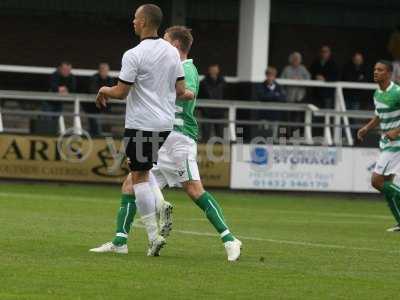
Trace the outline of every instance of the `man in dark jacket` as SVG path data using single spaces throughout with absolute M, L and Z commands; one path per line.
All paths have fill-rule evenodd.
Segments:
M 337 81 L 339 76 L 338 75 L 338 69 L 336 64 L 332 58 L 332 55 L 330 47 L 325 45 L 321 47 L 320 51 L 319 56 L 313 63 L 310 68 L 313 80 L 330 81 Z M 314 99 L 317 106 L 325 108 L 334 108 L 334 96 L 335 90 L 331 88 L 314 88 Z
M 97 73 L 91 77 L 88 92 L 92 94 L 97 94 L 98 90 L 103 86 L 108 86 L 110 87 L 114 85 L 114 79 L 109 76 L 109 72 L 110 68 L 108 63 L 103 63 L 98 64 L 98 73 Z M 100 120 L 94 117 L 88 119 L 89 123 L 89 131 L 91 136 L 96 136 L 101 135 L 102 131 Z M 82 103 L 82 107 L 85 112 L 89 114 L 94 114 L 99 113 L 95 103 Z
M 58 93 L 64 95 L 71 93 L 75 93 L 77 84 L 75 76 L 72 73 L 72 67 L 71 63 L 64 61 L 59 64 L 56 71 L 51 75 L 50 80 L 50 91 Z
M 353 56 L 351 61 L 345 65 L 343 69 L 342 80 L 352 82 L 366 82 L 370 81 L 369 76 L 370 72 L 364 63 L 364 58 L 361 52 L 356 52 Z M 344 89 L 344 96 L 346 101 L 346 105 L 347 109 L 353 109 L 357 110 L 360 109 L 360 105 L 362 100 L 367 98 L 370 92 L 362 90 L 356 89 Z
M 220 68 L 218 64 L 213 64 L 208 67 L 208 72 L 205 77 L 200 83 L 199 96 L 197 97 L 204 99 L 215 99 L 219 100 L 224 98 L 224 91 L 226 83 L 224 77 L 220 73 Z M 206 123 L 201 125 L 202 138 L 206 139 L 214 135 L 221 137 L 223 137 L 223 132 L 224 124 L 216 124 Z M 222 119 L 226 118 L 224 110 L 211 108 L 206 108 L 201 110 L 201 115 L 203 118 Z
M 276 81 L 277 74 L 277 70 L 275 67 L 269 66 L 265 72 L 266 78 L 264 82 L 257 85 L 256 88 L 256 97 L 258 101 L 264 101 L 277 102 L 286 101 L 286 96 L 282 88 Z
M 72 66 L 70 62 L 63 61 L 57 66 L 57 70 L 51 75 L 49 80 L 51 92 L 59 93 L 61 95 L 67 95 L 70 93 L 75 93 L 77 85 L 75 76 L 72 73 Z M 32 131 L 36 133 L 56 134 L 58 131 L 58 116 L 52 116 L 48 117 L 40 118 L 39 122 L 33 121 L 32 125 Z M 54 101 L 46 101 L 42 103 L 42 110 L 46 112 L 58 113 L 60 116 L 63 109 L 63 103 Z
M 286 95 L 283 90 L 281 86 L 276 82 L 277 74 L 277 70 L 275 67 L 269 66 L 265 72 L 266 78 L 264 82 L 260 83 L 255 86 L 256 100 L 264 102 L 286 102 Z M 271 111 L 259 110 L 256 116 L 258 120 L 275 121 L 285 121 L 284 117 L 284 113 L 277 111 Z M 272 126 L 272 135 L 275 140 L 278 134 L 278 125 L 276 124 Z M 262 131 L 257 133 L 259 134 L 266 135 Z M 265 133 L 268 135 L 271 133 Z

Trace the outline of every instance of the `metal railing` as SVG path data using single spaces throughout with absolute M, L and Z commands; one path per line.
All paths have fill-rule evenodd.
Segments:
M 238 109 L 260 110 L 258 109 L 271 110 L 296 111 L 303 111 L 305 115 L 304 130 L 306 143 L 313 144 L 311 130 L 312 116 L 321 116 L 325 118 L 325 125 L 324 136 L 327 144 L 340 143 L 342 136 L 342 127 L 345 131 L 345 136 L 349 145 L 354 145 L 354 141 L 349 124 L 349 118 L 368 118 L 371 114 L 365 111 L 361 111 L 354 113 L 346 114 L 346 106 L 343 91 L 345 89 L 373 90 L 377 88 L 377 84 L 367 83 L 345 82 L 327 82 L 312 80 L 303 80 L 277 79 L 278 83 L 284 86 L 309 87 L 330 88 L 335 89 L 334 107 L 332 109 L 322 110 L 311 104 L 280 103 L 244 101 L 220 101 L 204 100 L 198 101 L 198 107 L 215 107 L 228 109 L 229 113 L 229 119 L 230 137 L 234 142 L 236 138 L 235 130 L 236 113 Z M 1 91 L 0 98 L 4 98 L 5 96 L 14 97 L 9 99 L 23 99 L 74 102 L 74 128 L 79 131 L 81 127 L 80 120 L 80 102 L 88 102 L 93 101 L 93 95 L 81 94 L 62 96 L 56 94 L 27 92 L 7 91 Z M 42 74 L 50 74 L 56 70 L 53 68 L 45 67 L 5 65 L 0 65 L 0 72 L 12 72 Z M 74 74 L 82 76 L 92 76 L 97 70 L 83 69 L 74 69 Z M 65 124 L 62 114 L 59 120 L 60 129 L 65 129 Z M 233 77 L 226 77 L 227 82 L 237 82 L 239 78 Z M 110 76 L 117 77 L 119 72 L 115 71 L 111 71 Z M 2 125 L 2 117 L 0 112 L 0 132 L 4 129 Z M 331 121 L 332 117 L 334 120 L 332 127 Z M 22 98 L 18 98 L 19 94 Z
M 370 117 L 370 112 L 366 111 L 360 111 L 356 112 L 357 118 L 352 113 L 346 114 L 347 109 L 343 92 L 344 89 L 376 90 L 378 84 L 368 83 L 344 82 L 340 81 L 334 82 L 327 82 L 312 80 L 300 80 L 278 79 L 278 83 L 282 85 L 292 86 L 311 87 L 334 88 L 335 90 L 334 108 L 330 110 L 319 111 L 314 113 L 315 116 L 325 116 L 325 123 L 324 138 L 329 145 L 341 143 L 342 133 L 341 135 L 342 126 L 341 128 L 342 121 L 344 126 L 346 139 L 349 145 L 354 146 L 354 141 L 349 124 L 349 117 L 364 119 Z M 332 116 L 334 119 L 334 137 L 332 142 L 332 139 L 330 120 Z M 366 99 L 371 101 L 373 99 Z
M 306 144 L 313 144 L 311 125 L 312 121 L 313 112 L 318 111 L 317 107 L 311 104 L 302 104 L 274 102 L 241 101 L 215 100 L 207 100 L 199 99 L 197 103 L 197 107 L 206 108 L 216 108 L 228 110 L 229 136 L 230 141 L 234 142 L 238 139 L 236 133 L 237 111 L 240 109 L 251 110 L 290 111 L 304 112 L 304 139 Z M 22 91 L 0 90 L 0 99 L 17 100 L 43 101 L 66 102 L 73 103 L 73 113 L 69 114 L 61 112 L 32 112 L 32 115 L 49 115 L 58 116 L 59 132 L 64 133 L 66 129 L 64 115 L 73 115 L 73 129 L 76 134 L 82 134 L 81 109 L 81 102 L 94 102 L 96 96 L 92 94 L 71 94 L 63 96 L 56 93 L 44 92 L 30 92 Z M 2 115 L 5 111 L 8 114 L 19 114 L 28 115 L 19 110 L 14 111 L 10 110 L 2 111 L 0 106 L 0 132 L 4 131 L 2 119 Z M 117 100 L 111 100 L 110 103 L 119 104 L 125 104 L 125 101 Z M 259 124 L 265 123 L 260 120 Z

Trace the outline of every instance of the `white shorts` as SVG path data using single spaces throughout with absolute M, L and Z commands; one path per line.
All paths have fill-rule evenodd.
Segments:
M 375 173 L 386 176 L 388 175 L 395 174 L 397 175 L 400 171 L 400 152 L 396 152 L 385 151 L 381 152 L 377 160 L 374 170 Z
M 158 152 L 158 158 L 157 163 L 151 170 L 157 181 L 160 188 L 164 188 L 167 184 L 171 187 L 181 187 L 183 182 L 195 180 L 200 180 L 199 171 L 196 158 L 197 158 L 197 145 L 194 140 L 178 132 L 172 131 Z

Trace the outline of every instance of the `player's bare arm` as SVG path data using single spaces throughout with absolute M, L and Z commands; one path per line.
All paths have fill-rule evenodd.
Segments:
M 371 130 L 375 128 L 380 125 L 380 120 L 378 116 L 376 116 L 370 120 L 365 126 L 358 130 L 357 135 L 358 139 L 362 141 L 366 134 Z
M 194 92 L 188 89 L 185 89 L 185 92 L 183 96 L 178 99 L 183 100 L 189 100 L 189 101 L 194 99 L 195 97 L 195 96 Z
M 391 140 L 396 140 L 400 135 L 400 128 L 394 128 L 396 129 L 392 129 L 384 133 L 384 136 L 390 140 L 393 141 Z
M 107 106 L 107 102 L 110 98 L 115 99 L 121 99 L 121 100 L 126 98 L 132 86 L 124 83 L 118 80 L 118 84 L 112 87 L 107 87 L 105 86 L 101 88 L 100 89 L 96 98 L 96 106 L 99 108 L 104 108 Z
M 177 98 L 181 99 L 182 98 L 184 97 L 186 90 L 185 80 L 178 80 L 175 85 Z

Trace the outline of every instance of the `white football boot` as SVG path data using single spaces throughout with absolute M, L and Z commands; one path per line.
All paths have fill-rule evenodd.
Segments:
M 147 254 L 147 256 L 159 256 L 160 251 L 164 246 L 166 244 L 166 240 L 160 235 L 158 235 L 154 240 L 149 243 L 149 248 Z
M 234 241 L 229 241 L 224 243 L 224 246 L 227 254 L 228 260 L 229 261 L 236 261 L 239 259 L 241 252 L 242 242 L 239 240 L 235 238 Z
M 159 221 L 160 235 L 165 238 L 168 237 L 172 229 L 172 223 L 173 225 L 172 218 L 172 212 L 173 206 L 170 202 L 164 201 L 161 206 L 159 213 Z
M 390 232 L 400 232 L 400 226 L 399 224 L 391 228 L 389 228 L 385 231 Z
M 127 244 L 125 244 L 121 246 L 117 246 L 112 243 L 113 242 L 108 242 L 96 248 L 93 248 L 89 250 L 90 252 L 101 253 L 105 253 L 109 252 L 121 254 L 128 254 L 128 248 Z

